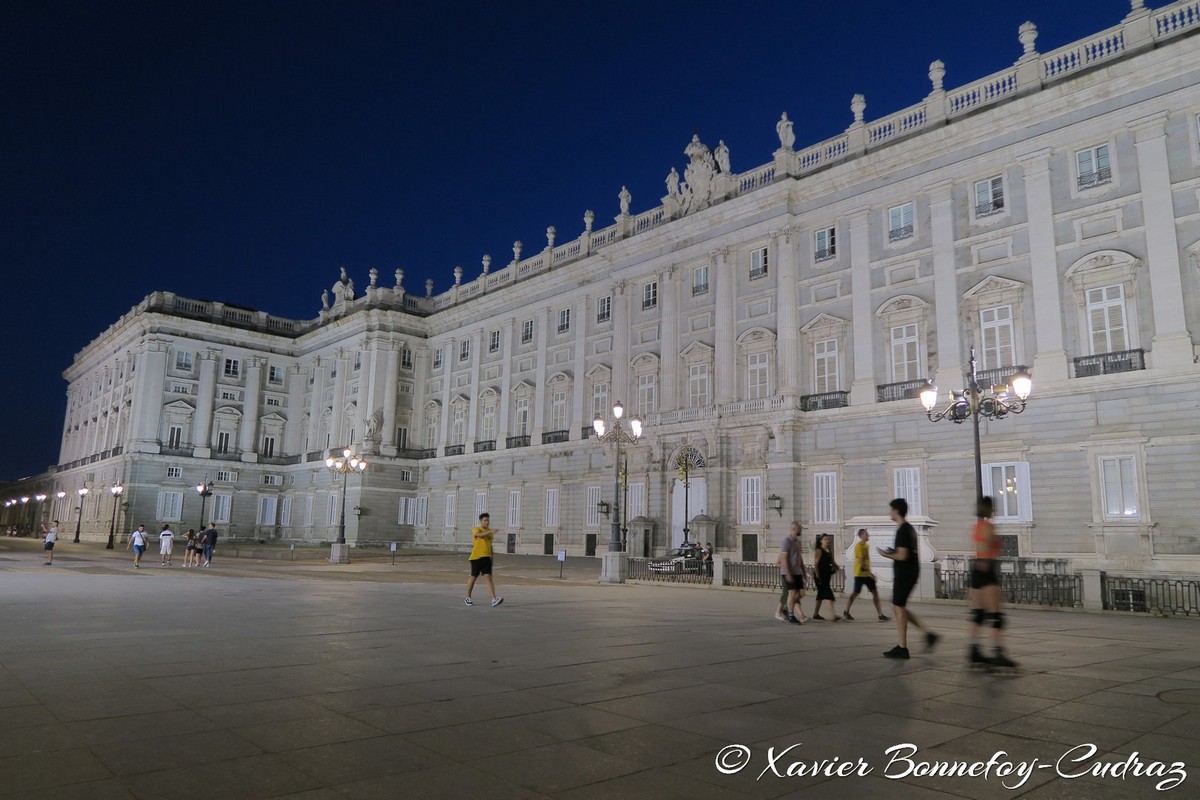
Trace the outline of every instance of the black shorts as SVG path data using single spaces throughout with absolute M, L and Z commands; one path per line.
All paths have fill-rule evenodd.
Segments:
M 873 594 L 877 593 L 876 581 L 873 577 L 867 576 L 863 577 L 855 576 L 854 583 L 853 594 L 858 595 L 864 588 Z
M 44 545 L 44 550 L 51 551 L 54 549 L 55 541 L 47 541 Z
M 1000 583 L 999 576 L 998 563 L 991 559 L 977 559 L 972 566 L 970 589 L 982 589 Z
M 892 604 L 898 608 L 902 608 L 906 606 L 908 597 L 916 585 L 918 575 L 896 575 L 894 579 Z
M 492 575 L 492 557 L 483 557 L 481 558 L 470 560 L 471 572 L 471 577 L 477 577 L 481 575 Z

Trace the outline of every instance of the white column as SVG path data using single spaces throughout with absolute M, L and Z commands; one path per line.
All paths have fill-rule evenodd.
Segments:
M 1049 381 L 1064 381 L 1068 379 L 1067 356 L 1065 349 L 1058 263 L 1054 230 L 1049 149 L 1044 149 L 1017 158 L 1023 168 L 1027 203 L 1036 344 L 1033 368 L 1040 386 Z
M 710 253 L 710 279 L 715 285 L 715 361 L 714 365 L 715 401 L 718 405 L 735 401 L 737 397 L 736 318 L 736 275 L 728 266 L 728 248 L 721 248 Z
M 874 323 L 871 290 L 871 279 L 869 209 L 863 208 L 850 213 L 850 226 L 851 297 L 853 344 L 853 380 L 850 393 L 850 405 L 863 405 L 875 403 L 874 347 L 873 341 Z
M 425 449 L 425 408 L 427 401 L 427 391 L 430 374 L 430 349 L 427 345 L 414 346 L 414 363 L 413 367 L 414 381 L 413 410 L 409 428 L 409 440 L 407 445 L 409 449 Z
M 778 273 L 777 288 L 777 350 L 778 366 L 777 373 L 780 377 L 779 390 L 782 395 L 794 397 L 800 395 L 799 356 L 799 336 L 798 313 L 799 305 L 797 268 L 795 254 L 795 233 L 789 229 L 772 232 L 772 263 L 776 264 Z
M 453 364 L 458 355 L 458 337 L 449 337 L 444 343 L 442 372 L 443 376 L 442 387 L 441 410 L 437 448 L 443 448 L 449 441 L 448 433 L 451 413 L 450 402 L 452 396 Z
M 496 433 L 497 449 L 501 449 L 507 438 L 511 429 L 510 424 L 512 384 L 512 353 L 516 322 L 510 318 L 501 325 L 501 350 L 500 401 L 497 416 L 497 428 Z
M 316 357 L 311 368 L 313 375 L 313 380 L 309 406 L 309 425 L 307 433 L 309 451 L 323 451 L 326 447 L 325 442 L 320 439 L 320 421 L 323 410 L 323 405 L 322 401 L 325 387 L 328 381 L 328 370 L 327 359 L 320 357 Z
M 612 364 L 613 383 L 610 398 L 610 405 L 619 402 L 632 409 L 631 400 L 628 396 L 629 386 L 630 339 L 629 335 L 630 299 L 631 290 L 623 280 L 614 286 L 612 292 L 613 341 Z
M 480 375 L 482 368 L 483 343 L 485 334 L 482 330 L 477 330 L 471 337 L 471 361 L 470 372 L 471 376 L 467 422 L 466 441 L 468 451 L 473 449 L 476 437 L 479 412 L 479 391 Z
M 398 384 L 402 342 L 392 341 L 386 353 L 386 368 L 383 391 L 383 419 L 380 440 L 380 448 L 383 455 L 393 456 L 397 455 L 397 418 Z
M 134 384 L 133 449 L 138 452 L 158 453 L 160 449 L 159 438 L 164 384 L 169 346 L 156 342 L 149 342 L 138 356 Z
M 286 384 L 286 409 L 287 417 L 284 428 L 282 447 L 284 455 L 295 455 L 303 453 L 303 437 L 304 433 L 301 424 L 304 408 L 304 394 L 306 374 L 299 365 L 294 364 L 287 367 L 285 380 Z
M 586 362 L 586 331 L 591 319 L 592 306 L 589 297 L 585 296 L 576 302 L 573 312 L 575 319 L 574 366 L 571 419 L 576 431 L 570 438 L 574 439 L 582 427 L 591 423 L 591 416 L 587 413 L 585 396 L 586 380 L 585 376 Z
M 958 312 L 959 295 L 955 264 L 954 241 L 955 237 L 952 198 L 952 183 L 946 182 L 929 188 L 931 215 L 931 233 L 933 252 L 934 286 L 938 357 L 935 383 L 944 390 L 961 386 L 963 381 L 962 349 Z
M 660 274 L 660 295 L 662 299 L 660 330 L 660 340 L 659 411 L 665 411 L 680 407 L 679 391 L 679 283 L 675 279 L 678 267 L 672 266 Z
M 1127 123 L 1134 133 L 1141 190 L 1154 325 L 1151 365 L 1155 368 L 1172 367 L 1189 367 L 1195 362 L 1193 343 L 1187 328 L 1179 250 L 1164 129 L 1169 112 L 1165 111 Z
M 256 442 L 262 386 L 262 369 L 264 362 L 261 358 L 254 357 L 246 359 L 246 376 L 243 400 L 243 414 L 239 430 L 239 448 L 242 462 L 254 463 L 258 461 Z
M 218 350 L 209 350 L 198 355 L 199 363 L 199 380 L 193 431 L 192 430 L 193 458 L 209 458 L 211 454 L 211 432 L 215 398 L 216 376 L 217 370 L 222 358 L 222 353 Z
M 540 444 L 544 425 L 544 415 L 547 396 L 545 385 L 548 378 L 547 369 L 547 344 L 550 326 L 552 322 L 552 310 L 547 307 L 542 310 L 540 322 L 537 326 L 537 351 L 535 368 L 534 372 L 536 385 L 532 399 L 532 419 L 531 444 Z
M 350 364 L 347 351 L 343 349 L 339 349 L 336 354 L 335 362 L 336 376 L 334 380 L 334 388 L 330 426 L 330 446 L 334 448 L 343 448 L 349 446 L 349 442 L 345 438 L 348 434 L 345 428 L 346 385 Z

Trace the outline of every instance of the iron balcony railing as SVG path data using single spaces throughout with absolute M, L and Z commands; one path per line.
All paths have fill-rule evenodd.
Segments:
M 911 224 L 891 229 L 890 228 L 888 236 L 890 242 L 898 241 L 910 238 L 914 235 L 914 226 Z
M 917 398 L 921 390 L 927 385 L 927 381 L 923 379 L 914 380 L 880 385 L 876 387 L 877 402 L 887 402 Z
M 996 386 L 1007 386 L 1010 382 L 1013 375 L 1020 371 L 1029 371 L 1025 365 L 1019 366 L 1005 366 L 981 370 L 977 370 L 976 377 L 978 384 L 981 388 L 986 389 Z M 969 382 L 969 375 L 964 375 L 964 383 Z
M 692 296 L 699 296 L 708 293 L 709 289 L 709 285 L 706 281 L 706 283 L 695 285 L 693 285 L 692 290 Z
M 832 247 L 827 248 L 817 249 L 814 253 L 814 261 L 822 261 L 834 258 L 836 255 L 836 248 Z
M 1076 378 L 1145 370 L 1144 349 L 1135 349 L 1073 358 Z
M 474 452 L 488 452 L 496 450 L 496 442 L 493 438 L 489 440 L 485 440 L 474 442 Z
M 849 392 L 845 391 L 837 391 L 817 394 L 805 395 L 800 398 L 800 409 L 804 412 L 847 407 Z
M 1111 181 L 1111 167 L 1105 167 L 1089 172 L 1080 174 L 1078 178 L 1078 188 L 1083 189 L 1089 188 L 1105 184 Z
M 976 217 L 984 217 L 996 214 L 1002 211 L 1004 207 L 1004 203 L 1002 199 L 996 199 L 988 202 L 977 204 L 975 210 Z
M 541 436 L 542 444 L 548 444 L 565 442 L 569 441 L 569 430 L 556 430 L 554 431 L 543 432 Z
M 521 436 L 511 436 L 506 438 L 506 448 L 508 449 L 526 447 L 530 446 L 531 440 L 530 435 L 523 435 Z
M 447 456 L 452 456 L 463 455 L 465 452 L 465 444 L 457 444 L 455 445 L 449 445 L 444 448 L 444 454 Z

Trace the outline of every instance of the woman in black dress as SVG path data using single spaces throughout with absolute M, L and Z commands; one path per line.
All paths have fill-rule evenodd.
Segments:
M 821 605 L 825 600 L 829 601 L 831 613 L 833 621 L 838 621 L 842 618 L 836 614 L 835 599 L 831 585 L 832 576 L 834 572 L 840 568 L 834 560 L 832 550 L 832 538 L 830 534 L 822 534 L 817 536 L 813 556 L 817 590 L 815 610 L 812 616 L 813 620 L 825 620 L 820 614 Z

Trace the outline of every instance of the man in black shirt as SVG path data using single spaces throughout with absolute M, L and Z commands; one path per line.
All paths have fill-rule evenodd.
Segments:
M 898 633 L 898 645 L 884 654 L 885 658 L 908 659 L 910 655 L 907 645 L 907 627 L 910 621 L 916 628 L 925 632 L 927 650 L 931 650 L 940 637 L 924 627 L 906 607 L 909 594 L 916 586 L 920 573 L 917 538 L 915 530 L 906 520 L 908 505 L 904 498 L 896 498 L 889 503 L 892 521 L 898 524 L 894 547 L 888 550 L 878 549 L 879 554 L 894 561 L 893 596 L 894 616 Z

